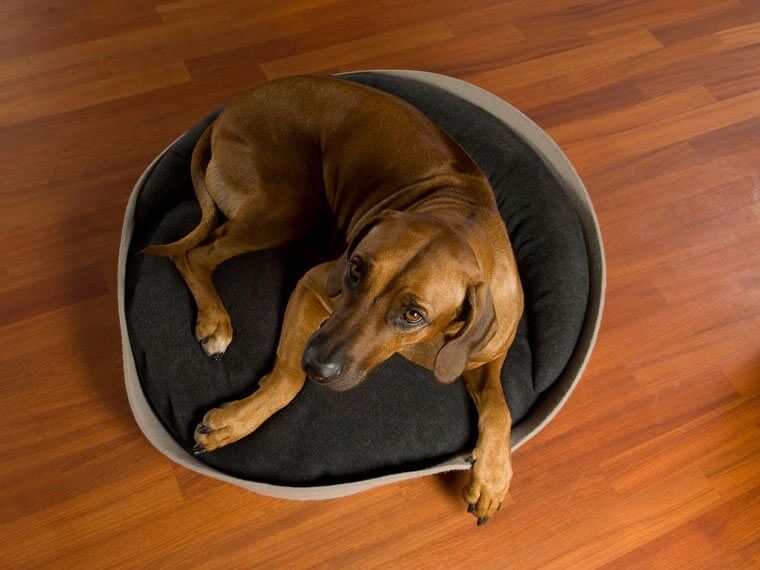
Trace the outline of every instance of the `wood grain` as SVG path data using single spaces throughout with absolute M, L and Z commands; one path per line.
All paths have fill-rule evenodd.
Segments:
M 3 166 L 0 227 L 0 404 L 7 435 L 0 440 L 0 553 L 5 567 L 250 567 L 255 566 L 322 567 L 757 567 L 760 563 L 760 75 L 760 4 L 752 0 L 547 0 L 401 1 L 286 0 L 275 2 L 241 0 L 115 1 L 7 0 L 0 9 L 0 152 Z M 132 421 L 123 387 L 116 303 L 115 265 L 123 210 L 135 179 L 158 151 L 187 127 L 244 89 L 283 74 L 397 67 L 443 72 L 481 85 L 521 108 L 548 130 L 574 161 L 595 202 L 610 263 L 607 306 L 599 342 L 583 381 L 555 422 L 517 453 L 510 503 L 487 526 L 476 528 L 459 498 L 464 474 L 425 478 L 323 503 L 302 503 L 263 498 L 172 465 L 149 445 Z

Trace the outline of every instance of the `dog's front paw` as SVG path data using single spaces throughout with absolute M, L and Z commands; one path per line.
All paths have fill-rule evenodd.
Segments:
M 471 472 L 470 480 L 464 490 L 464 497 L 468 505 L 468 512 L 476 516 L 479 527 L 497 512 L 506 498 L 512 475 L 512 470 L 510 465 L 490 463 L 482 457 L 478 457 L 474 462 Z
M 206 452 L 212 451 L 236 441 L 245 435 L 238 408 L 235 401 L 208 411 L 204 416 L 202 421 L 196 428 L 194 433 L 195 445 L 193 449 L 194 454 L 199 455 Z
M 222 313 L 211 316 L 200 315 L 196 326 L 195 335 L 205 353 L 212 358 L 217 359 L 225 352 L 232 340 L 232 327 L 229 317 L 226 313 Z

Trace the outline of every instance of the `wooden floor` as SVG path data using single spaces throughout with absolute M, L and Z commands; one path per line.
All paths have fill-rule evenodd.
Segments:
M 760 565 L 760 3 L 756 0 L 517 0 L 507 1 L 179 0 L 3 0 L 0 9 L 0 404 L 6 435 L 0 439 L 0 555 L 2 567 L 190 567 L 312 566 L 465 567 L 747 567 Z M 583 381 L 554 423 L 516 454 L 511 501 L 488 525 L 477 529 L 459 497 L 464 475 L 425 478 L 323 503 L 298 503 L 261 497 L 176 467 L 147 443 L 130 415 L 122 382 L 115 271 L 122 216 L 133 183 L 150 159 L 183 130 L 245 88 L 281 75 L 372 68 L 424 69 L 452 75 L 488 89 L 525 111 L 555 138 L 576 165 L 594 201 L 603 231 L 610 271 L 607 304 L 599 342 Z

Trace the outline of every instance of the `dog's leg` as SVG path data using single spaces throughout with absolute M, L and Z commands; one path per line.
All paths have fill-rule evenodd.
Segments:
M 195 300 L 198 312 L 195 334 L 197 340 L 202 343 L 202 348 L 209 356 L 217 357 L 224 353 L 232 339 L 232 328 L 230 318 L 212 283 L 211 275 L 217 266 L 228 259 L 259 248 L 247 238 L 245 231 L 228 221 L 214 231 L 204 243 L 179 256 L 171 258 L 173 262 L 183 277 Z
M 478 518 L 478 525 L 485 523 L 500 507 L 506 496 L 512 476 L 510 442 L 511 418 L 505 400 L 501 383 L 500 374 L 505 357 L 503 356 L 482 366 L 464 373 L 463 378 L 468 391 L 475 402 L 479 417 L 478 423 L 479 435 L 476 447 L 472 455 L 473 463 L 470 480 L 465 489 L 464 496 L 469 506 L 468 511 Z
M 202 421 L 195 430 L 196 452 L 210 451 L 238 440 L 254 431 L 266 420 L 293 400 L 305 383 L 306 375 L 301 366 L 302 353 L 309 338 L 329 316 L 330 310 L 323 298 L 315 292 L 322 290 L 330 264 L 323 264 L 309 271 L 299 282 L 290 298 L 287 306 L 273 371 L 261 379 L 259 387 L 252 395 L 237 401 L 227 403 L 206 413 Z

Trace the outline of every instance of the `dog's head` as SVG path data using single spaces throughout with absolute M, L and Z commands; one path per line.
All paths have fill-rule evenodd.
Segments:
M 428 215 L 403 212 L 386 212 L 364 225 L 351 239 L 345 257 L 327 279 L 326 294 L 336 299 L 333 313 L 307 342 L 302 359 L 302 367 L 313 380 L 336 390 L 346 390 L 359 384 L 369 372 L 392 355 L 411 346 L 424 343 L 435 352 L 433 371 L 439 381 L 448 383 L 460 376 L 474 354 L 484 347 L 495 334 L 497 326 L 491 290 L 484 278 L 472 248 L 463 234 L 446 223 Z

